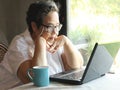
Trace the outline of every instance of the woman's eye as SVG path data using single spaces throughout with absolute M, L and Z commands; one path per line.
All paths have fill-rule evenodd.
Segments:
M 50 29 L 54 28 L 52 26 L 48 26 L 49 30 Z

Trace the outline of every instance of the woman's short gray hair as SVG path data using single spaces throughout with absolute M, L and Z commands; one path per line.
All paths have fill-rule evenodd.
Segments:
M 27 23 L 30 33 L 34 32 L 33 31 L 31 25 L 31 23 L 32 21 L 36 23 L 37 27 L 39 28 L 43 21 L 44 16 L 46 16 L 49 12 L 54 11 L 58 12 L 59 14 L 59 9 L 56 3 L 52 0 L 40 0 L 36 2 L 31 4 L 28 9 L 26 19 Z

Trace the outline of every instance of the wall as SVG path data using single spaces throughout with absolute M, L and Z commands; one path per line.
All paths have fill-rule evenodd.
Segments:
M 31 2 L 35 1 L 37 0 L 0 0 L 0 38 L 1 42 L 3 39 L 4 41 L 6 36 L 8 43 L 8 44 L 10 43 L 14 36 L 24 31 L 26 27 L 26 20 L 25 22 L 26 12 L 28 7 Z
M 31 3 L 35 1 L 39 1 L 37 0 L 0 0 L 0 42 L 3 41 L 6 43 L 5 36 L 7 39 L 9 45 L 14 36 L 24 31 L 26 28 L 27 27 L 26 23 L 25 19 L 26 21 L 26 12 L 30 4 Z M 62 4 L 60 5 L 64 8 L 61 8 L 60 16 L 61 14 L 60 20 L 63 25 L 62 30 L 61 28 L 60 34 L 64 34 L 67 35 L 66 18 L 67 14 L 66 16 L 66 0 L 62 1 L 64 0 L 55 0 L 56 2 L 58 1 Z

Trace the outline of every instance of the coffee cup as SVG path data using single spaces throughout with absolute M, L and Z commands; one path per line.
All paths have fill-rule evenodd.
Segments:
M 34 85 L 39 87 L 48 86 L 49 84 L 49 73 L 48 68 L 49 70 L 48 66 L 34 66 L 33 68 L 29 68 L 27 72 L 27 74 L 30 79 L 34 84 Z

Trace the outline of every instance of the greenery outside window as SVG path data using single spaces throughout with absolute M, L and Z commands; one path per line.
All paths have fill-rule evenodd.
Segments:
M 69 25 L 68 36 L 75 44 L 84 43 L 83 39 L 87 40 L 87 42 L 99 41 L 99 43 L 103 43 L 116 42 L 120 41 L 120 4 L 120 0 L 70 0 L 69 3 L 69 7 L 70 7 L 68 16 L 69 20 Z

